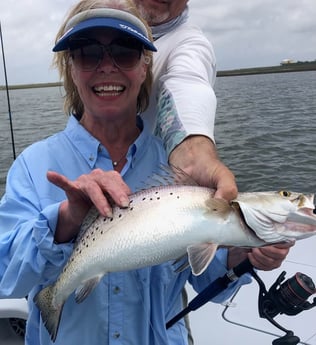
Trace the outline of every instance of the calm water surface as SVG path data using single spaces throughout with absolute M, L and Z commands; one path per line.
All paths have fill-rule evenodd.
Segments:
M 233 77 L 223 77 L 217 79 L 216 90 L 218 101 L 218 107 L 216 127 L 216 137 L 219 153 L 222 159 L 235 173 L 240 191 L 278 190 L 283 189 L 316 193 L 316 123 L 316 72 L 291 73 Z M 63 128 L 67 119 L 62 110 L 62 93 L 60 87 L 51 88 L 16 90 L 10 92 L 12 118 L 13 122 L 15 144 L 17 154 L 33 142 L 46 137 Z M 0 145 L 1 149 L 0 164 L 0 196 L 4 191 L 5 178 L 12 161 L 12 147 L 6 97 L 5 91 L 0 91 Z

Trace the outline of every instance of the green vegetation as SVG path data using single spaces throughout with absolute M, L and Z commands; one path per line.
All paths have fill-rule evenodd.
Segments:
M 24 89 L 35 88 L 52 87 L 59 87 L 63 84 L 60 82 L 56 82 L 52 83 L 47 83 L 29 84 L 13 85 L 9 85 L 9 89 L 11 90 L 18 89 Z M 0 90 L 4 90 L 7 88 L 4 86 L 0 86 Z

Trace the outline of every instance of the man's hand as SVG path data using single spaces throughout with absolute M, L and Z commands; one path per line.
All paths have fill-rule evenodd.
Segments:
M 195 180 L 200 185 L 216 189 L 215 197 L 225 199 L 229 201 L 237 197 L 238 190 L 233 173 L 219 160 L 214 143 L 211 140 L 204 136 L 195 135 L 187 138 L 172 151 L 169 157 L 169 163 L 172 165 L 181 169 Z

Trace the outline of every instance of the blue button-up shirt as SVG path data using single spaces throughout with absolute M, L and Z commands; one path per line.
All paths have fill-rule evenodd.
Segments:
M 33 302 L 34 295 L 45 286 L 52 283 L 56 280 L 72 251 L 73 243 L 55 244 L 53 240 L 57 222 L 59 205 L 65 198 L 64 191 L 47 181 L 46 174 L 48 170 L 57 171 L 72 180 L 97 168 L 112 170 L 112 162 L 108 152 L 93 136 L 86 131 L 74 117 L 70 117 L 67 127 L 64 131 L 28 147 L 16 160 L 8 173 L 6 191 L 0 205 L 0 298 L 28 296 L 29 316 L 27 324 L 26 345 L 52 344 L 49 336 L 41 321 L 39 311 Z M 167 262 L 157 266 L 126 272 L 111 273 L 105 276 L 91 294 L 80 304 L 75 303 L 73 294 L 68 298 L 63 309 L 59 330 L 55 344 L 71 345 L 83 344 L 96 345 L 107 344 L 164 345 L 187 344 L 187 332 L 182 320 L 167 331 L 164 324 L 182 309 L 181 291 L 188 280 L 198 292 L 212 281 L 226 272 L 226 250 L 219 250 L 208 270 L 201 277 L 194 277 L 188 268 L 180 274 L 175 272 L 171 262 Z M 141 134 L 130 147 L 127 156 L 127 162 L 121 174 L 131 189 L 135 191 L 160 165 L 167 163 L 167 157 L 160 140 L 143 128 Z M 229 297 L 239 285 L 249 282 L 249 278 L 243 278 L 217 297 L 216 301 L 221 301 Z

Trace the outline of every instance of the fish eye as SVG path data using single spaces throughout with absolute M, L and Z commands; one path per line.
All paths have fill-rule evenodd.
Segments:
M 280 193 L 279 194 L 283 197 L 290 197 L 291 196 L 291 192 L 283 190 L 278 192 Z

